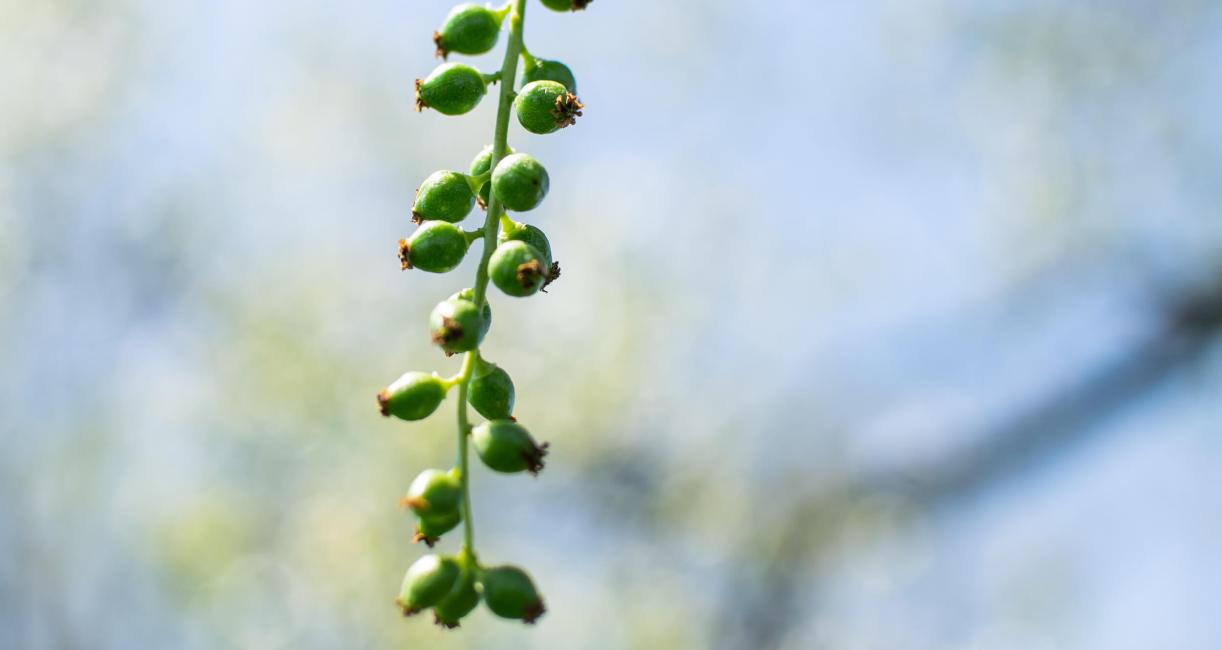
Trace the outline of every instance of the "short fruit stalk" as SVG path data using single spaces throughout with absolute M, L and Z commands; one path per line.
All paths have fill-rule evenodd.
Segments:
M 529 133 L 546 134 L 574 125 L 583 112 L 574 74 L 563 62 L 533 57 L 523 43 L 526 0 L 510 0 L 498 9 L 465 2 L 453 8 L 433 36 L 437 56 L 445 60 L 452 54 L 481 55 L 496 46 L 503 28 L 509 31 L 501 70 L 487 74 L 463 63 L 445 62 L 415 84 L 417 110 L 432 109 L 443 115 L 462 115 L 476 108 L 493 84 L 498 103 L 493 141 L 473 158 L 466 173 L 446 169 L 432 173 L 419 186 L 410 214 L 418 229 L 398 243 L 401 269 L 445 274 L 461 265 L 475 241 L 483 242 L 473 286 L 459 291 L 437 304 L 427 320 L 432 340 L 446 356 L 464 354 L 459 374 L 445 379 L 436 373 L 408 372 L 376 395 L 380 414 L 406 421 L 419 421 L 433 414 L 452 389 L 457 391 L 457 460 L 453 469 L 425 469 L 412 481 L 400 503 L 417 518 L 413 540 L 433 547 L 446 534 L 462 525 L 462 546 L 455 555 L 428 554 L 408 568 L 396 604 L 405 616 L 432 609 L 436 623 L 453 629 L 483 601 L 496 616 L 533 623 L 547 611 L 530 575 L 516 566 L 483 567 L 476 556 L 470 482 L 472 445 L 483 464 L 498 474 L 540 473 L 549 444 L 538 442 L 513 414 L 517 392 L 509 372 L 481 356 L 481 347 L 493 320 L 487 294 L 490 282 L 508 297 L 523 298 L 537 294 L 561 275 L 549 239 L 539 227 L 510 219 L 508 211 L 524 213 L 541 207 L 551 186 L 547 168 L 531 155 L 510 149 L 508 138 L 511 115 Z M 540 0 L 556 12 L 585 9 L 591 0 Z M 477 205 L 486 210 L 482 226 L 468 231 L 459 226 Z M 472 426 L 468 405 L 487 421 Z M 520 65 L 523 85 L 515 91 Z

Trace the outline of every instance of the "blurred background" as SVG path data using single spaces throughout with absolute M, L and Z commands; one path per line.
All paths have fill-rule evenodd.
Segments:
M 349 648 L 1216 649 L 1222 646 L 1222 10 L 1214 0 L 1016 1 L 938 0 L 707 2 L 598 1 L 576 16 L 551 13 L 532 0 L 526 29 L 530 50 L 572 66 L 588 109 L 579 126 L 544 138 L 513 129 L 510 143 L 548 164 L 553 192 L 526 220 L 547 230 L 565 274 L 548 294 L 524 301 L 491 294 L 497 319 L 484 350 L 516 379 L 519 417 L 553 448 L 538 480 L 476 472 L 472 487 L 481 559 L 527 566 L 545 592 L 550 612 L 535 629 L 495 620 L 482 608 L 457 633 L 399 617 L 391 603 L 405 568 L 423 552 L 396 501 L 419 470 L 452 462 L 453 401 L 421 425 L 378 417 L 372 396 L 406 369 L 457 371 L 428 341 L 425 317 L 433 304 L 471 282 L 477 254 L 451 275 L 400 273 L 396 253 L 416 186 L 433 169 L 464 167 L 492 136 L 494 101 L 459 119 L 413 111 L 412 82 L 435 66 L 430 35 L 452 5 L 446 1 L 45 0 L 0 3 L 0 648 Z M 500 49 L 476 64 L 495 69 Z

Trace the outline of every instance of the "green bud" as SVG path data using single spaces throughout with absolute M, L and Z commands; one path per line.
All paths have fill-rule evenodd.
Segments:
M 430 548 L 439 540 L 441 536 L 458 526 L 462 519 L 461 511 L 457 510 L 452 513 L 434 516 L 427 516 L 419 517 L 413 539 L 413 543 L 424 541 Z
M 481 459 L 490 468 L 501 473 L 514 473 L 528 470 L 533 476 L 543 469 L 543 458 L 546 454 L 547 444 L 538 445 L 526 429 L 512 420 L 502 419 L 485 422 L 475 427 L 472 433 L 472 441 Z
M 515 390 L 511 379 L 507 372 L 495 364 L 478 359 L 468 387 L 467 400 L 480 415 L 490 420 L 511 418 L 515 397 Z
M 559 12 L 583 10 L 594 0 L 542 0 L 542 3 L 548 8 Z
M 576 123 L 576 118 L 583 115 L 584 104 L 561 83 L 554 81 L 544 80 L 527 83 L 520 91 L 514 102 L 515 110 L 519 121 L 526 130 L 536 134 L 548 134 Z
M 438 625 L 451 629 L 459 627 L 459 621 L 473 611 L 482 598 L 476 588 L 475 569 L 471 567 L 463 571 L 454 587 L 447 596 L 437 603 L 434 609 L 435 621 Z
M 469 174 L 474 177 L 480 176 L 490 171 L 493 151 L 493 145 L 487 145 L 477 156 L 472 162 L 469 170 Z M 486 207 L 489 199 L 489 193 L 491 186 L 490 181 L 483 184 L 480 189 L 478 198 L 482 207 Z M 507 147 L 506 155 L 510 155 L 514 152 L 512 148 Z
M 437 47 L 437 57 L 444 58 L 451 52 L 473 55 L 482 54 L 492 49 L 497 42 L 501 25 L 501 17 L 490 9 L 473 3 L 463 3 L 453 8 L 447 16 L 440 30 L 434 33 L 433 40 Z
M 383 416 L 394 416 L 403 420 L 412 421 L 424 419 L 433 413 L 444 399 L 449 386 L 435 375 L 422 372 L 407 372 L 376 396 Z
M 458 266 L 464 258 L 469 246 L 469 241 L 464 231 L 453 224 L 441 221 L 429 221 L 420 226 L 410 237 L 399 242 L 399 256 L 402 270 L 414 269 L 433 273 L 445 273 Z
M 475 197 L 466 176 L 458 172 L 444 170 L 435 172 L 426 179 L 417 191 L 412 211 L 413 221 L 419 223 L 425 220 L 437 220 L 454 223 L 464 220 L 471 211 L 475 203 Z
M 426 469 L 417 476 L 410 486 L 407 494 L 402 500 L 402 504 L 410 508 L 419 516 L 436 518 L 458 512 L 461 501 L 462 491 L 457 469 L 446 472 L 435 469 Z
M 493 283 L 506 294 L 515 297 L 526 297 L 532 295 L 542 288 L 548 280 L 549 269 L 542 254 L 529 244 L 521 241 L 508 241 L 498 246 L 489 260 L 488 274 Z
M 460 567 L 453 558 L 430 554 L 419 558 L 406 572 L 396 604 L 402 609 L 404 616 L 409 616 L 434 605 L 445 597 L 452 590 L 460 575 Z
M 529 575 L 519 568 L 512 566 L 501 566 L 483 570 L 480 581 L 483 588 L 483 598 L 491 611 L 501 617 L 511 619 L 519 619 L 529 624 L 534 622 L 545 613 L 546 609 Z
M 424 80 L 416 79 L 416 107 L 418 112 L 428 107 L 446 115 L 461 115 L 475 108 L 486 93 L 486 81 L 479 71 L 467 65 L 455 63 L 446 63 L 439 66 Z
M 430 314 L 430 328 L 433 342 L 441 347 L 448 356 L 458 352 L 466 352 L 474 349 L 478 346 L 487 330 L 487 326 L 473 302 L 465 299 L 451 299 L 439 303 Z
M 533 59 L 533 65 L 528 63 L 523 72 L 523 85 L 538 81 L 552 81 L 562 84 L 571 93 L 578 93 L 575 77 L 569 67 L 563 63 L 558 61 L 542 59 Z
M 498 163 L 492 174 L 492 190 L 507 209 L 521 212 L 532 210 L 542 202 L 549 190 L 549 177 L 545 168 L 532 156 L 521 152 L 507 156 Z

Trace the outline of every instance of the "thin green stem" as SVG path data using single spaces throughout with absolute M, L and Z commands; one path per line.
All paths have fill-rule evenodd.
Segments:
M 527 0 L 511 0 L 509 37 L 499 77 L 501 82 L 498 89 L 499 101 L 494 133 L 493 148 L 489 169 L 495 169 L 508 151 L 508 131 L 518 65 L 523 46 L 524 15 Z M 458 385 L 458 458 L 462 497 L 462 508 L 464 531 L 463 555 L 470 559 L 475 559 L 474 544 L 473 515 L 470 496 L 469 450 L 468 438 L 471 430 L 467 408 L 467 394 L 474 366 L 479 356 L 478 348 L 465 355 Z M 490 193 L 483 231 L 484 245 L 473 289 L 473 300 L 478 310 L 482 310 L 486 297 L 488 283 L 487 270 L 490 258 L 496 247 L 499 230 L 499 218 L 504 211 L 495 193 Z

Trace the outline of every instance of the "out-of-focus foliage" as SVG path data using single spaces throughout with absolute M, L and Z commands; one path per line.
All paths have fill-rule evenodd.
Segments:
M 534 219 L 549 232 L 565 277 L 529 306 L 496 296 L 487 354 L 514 375 L 521 418 L 553 446 L 547 471 L 535 482 L 475 475 L 476 532 L 485 561 L 529 564 L 550 609 L 536 630 L 494 623 L 481 611 L 457 634 L 398 618 L 391 602 L 403 571 L 420 552 L 396 500 L 417 470 L 450 461 L 452 400 L 433 419 L 410 426 L 378 418 L 372 395 L 407 368 L 454 370 L 428 343 L 423 314 L 474 271 L 471 258 L 449 278 L 399 273 L 393 242 L 406 233 L 413 189 L 437 164 L 461 169 L 491 136 L 491 103 L 458 120 L 412 112 L 411 81 L 432 65 L 430 35 L 449 3 L 193 2 L 44 0 L 0 6 L 0 648 L 366 648 L 402 646 L 505 648 L 1212 648 L 1222 644 L 1219 473 L 1222 366 L 1210 309 L 1221 303 L 1222 203 L 1222 13 L 1215 2 L 894 1 L 875 3 L 685 3 L 601 1 L 574 17 L 535 10 L 526 39 L 535 54 L 568 53 L 588 105 L 579 145 L 514 132 L 511 144 L 540 158 L 559 182 Z

